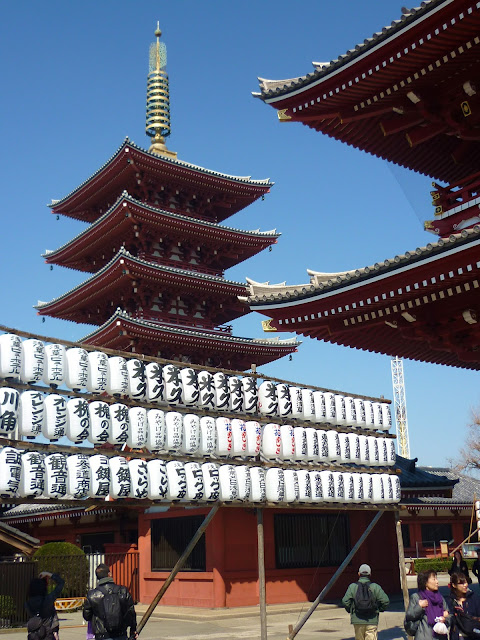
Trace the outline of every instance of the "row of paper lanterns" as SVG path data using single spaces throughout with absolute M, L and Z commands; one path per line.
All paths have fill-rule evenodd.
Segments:
M 146 364 L 140 359 L 115 356 L 109 357 L 101 351 L 88 352 L 79 347 L 67 348 L 60 344 L 46 344 L 34 338 L 22 341 L 16 334 L 2 334 L 0 338 L 0 378 L 31 384 L 44 383 L 53 387 L 65 386 L 76 391 L 86 390 L 91 393 L 106 393 L 112 396 L 126 396 L 134 400 L 173 405 L 285 418 L 376 430 L 388 431 L 391 426 L 391 412 L 389 403 L 375 402 L 328 392 L 322 392 L 265 380 L 258 387 L 255 379 L 251 377 L 228 376 L 222 372 L 197 371 L 191 368 L 153 362 Z
M 108 457 L 102 454 L 88 455 L 81 454 L 67 455 L 61 453 L 45 454 L 31 451 L 25 452 L 6 446 L 0 452 L 0 494 L 1 498 L 28 497 L 40 497 L 56 499 L 114 498 L 130 498 L 171 501 L 216 501 L 229 502 L 238 501 L 288 503 L 364 503 L 382 504 L 395 503 L 400 500 L 400 484 L 397 476 L 383 473 L 354 473 L 327 471 L 253 467 L 241 465 L 173 461 L 130 459 L 120 456 Z
M 316 461 L 385 466 L 395 462 L 394 441 L 390 438 L 354 433 L 338 433 L 334 429 L 324 430 L 308 427 L 272 424 L 261 425 L 257 422 L 223 417 L 199 416 L 193 413 L 183 414 L 177 411 L 166 411 L 135 406 L 131 407 L 121 403 L 109 404 L 103 401 L 88 401 L 83 397 L 68 398 L 56 393 L 43 394 L 37 390 L 20 391 L 4 386 L 0 391 L 0 435 L 12 437 L 16 434 L 30 439 L 40 435 L 51 441 L 56 441 L 65 436 L 76 445 L 86 440 L 92 444 L 126 445 L 132 448 L 194 455 L 254 457 L 260 454 L 269 459 Z

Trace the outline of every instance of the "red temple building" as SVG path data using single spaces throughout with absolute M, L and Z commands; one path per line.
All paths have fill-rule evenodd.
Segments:
M 148 152 L 127 140 L 99 170 L 67 196 L 51 205 L 52 213 L 81 220 L 90 226 L 59 249 L 45 253 L 46 262 L 92 274 L 78 286 L 49 302 L 36 305 L 39 314 L 97 326 L 82 341 L 93 345 L 195 363 L 241 370 L 272 361 L 296 350 L 297 341 L 238 338 L 233 336 L 230 322 L 249 311 L 237 298 L 246 294 L 245 284 L 224 278 L 226 270 L 275 243 L 279 235 L 274 231 L 244 231 L 219 224 L 269 192 L 272 182 L 218 173 L 177 159 L 177 155 L 166 148 L 164 138 L 170 134 L 168 79 L 166 72 L 166 50 L 156 29 L 157 42 L 151 46 L 147 94 L 147 133 L 153 140 Z
M 249 281 L 250 295 L 246 300 L 252 309 L 270 317 L 269 330 L 294 332 L 331 342 L 391 355 L 473 369 L 480 369 L 480 308 L 478 302 L 480 255 L 480 88 L 475 85 L 480 69 L 480 6 L 470 0 L 428 0 L 415 10 L 404 9 L 402 17 L 329 63 L 314 63 L 314 72 L 294 79 L 275 81 L 260 79 L 261 92 L 255 95 L 277 109 L 280 122 L 300 122 L 320 132 L 372 154 L 431 177 L 434 218 L 425 222 L 425 229 L 440 237 L 437 241 L 374 265 L 340 273 L 309 272 L 309 283 L 289 286 Z

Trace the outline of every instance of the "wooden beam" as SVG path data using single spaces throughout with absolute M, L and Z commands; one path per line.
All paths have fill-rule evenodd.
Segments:
M 398 548 L 399 566 L 401 586 L 403 595 L 404 603 L 404 607 L 405 611 L 407 610 L 409 599 L 405 562 L 403 540 L 401 528 L 401 521 L 399 517 L 399 512 L 395 512 L 395 520 L 397 543 Z
M 263 508 L 260 507 L 256 509 L 257 515 L 257 533 L 258 555 L 259 594 L 260 614 L 261 640 L 267 640 L 267 626 L 266 603 L 266 588 L 265 569 L 264 546 L 264 541 Z

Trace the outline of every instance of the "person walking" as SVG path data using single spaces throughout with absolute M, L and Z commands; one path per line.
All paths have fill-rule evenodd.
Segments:
M 28 591 L 25 606 L 28 615 L 30 619 L 27 626 L 28 636 L 33 639 L 45 632 L 44 636 L 45 640 L 58 640 L 59 636 L 59 621 L 55 607 L 55 601 L 62 592 L 65 582 L 63 578 L 55 573 L 44 571 L 37 577 L 31 580 Z M 51 592 L 48 592 L 48 584 L 50 580 L 56 585 Z
M 355 640 L 376 640 L 379 616 L 379 612 L 385 611 L 389 604 L 389 598 L 383 590 L 378 584 L 371 582 L 371 570 L 370 566 L 366 564 L 362 564 L 359 568 L 358 574 L 359 578 L 358 582 L 350 584 L 342 600 L 343 606 L 350 615 L 351 622 L 354 627 L 355 636 Z
M 126 640 L 128 627 L 130 629 L 129 638 L 137 638 L 137 631 L 136 614 L 132 597 L 127 587 L 115 584 L 108 566 L 102 563 L 98 565 L 95 571 L 97 579 L 97 587 L 89 590 L 85 599 L 83 609 L 83 616 L 85 620 L 91 622 L 95 640 Z
M 450 576 L 454 573 L 461 573 L 465 575 L 469 584 L 472 582 L 470 577 L 468 568 L 467 564 L 460 551 L 456 550 L 453 557 L 452 564 L 448 572 Z
M 480 597 L 469 589 L 467 578 L 463 573 L 454 573 L 451 577 L 450 585 L 451 589 L 450 595 L 446 599 L 447 604 L 451 615 L 450 640 L 456 640 L 465 635 L 464 630 L 459 626 L 463 623 L 460 617 L 462 612 L 477 621 L 480 621 Z M 459 616 L 457 612 L 461 610 Z
M 417 579 L 418 592 L 413 594 L 410 598 L 405 617 L 405 629 L 409 635 L 413 635 L 416 640 L 432 640 L 433 638 L 446 637 L 450 620 L 447 604 L 445 600 L 438 590 L 438 579 L 435 570 L 428 570 L 418 574 Z M 444 623 L 441 636 L 438 631 L 437 623 Z

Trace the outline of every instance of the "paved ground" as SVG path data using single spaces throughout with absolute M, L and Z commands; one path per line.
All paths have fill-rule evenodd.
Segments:
M 245 607 L 225 610 L 166 607 L 158 606 L 140 635 L 140 640 L 209 640 L 256 639 L 260 638 L 260 623 L 258 607 Z M 349 616 L 344 609 L 334 604 L 321 604 L 297 636 L 298 640 L 319 640 L 319 635 L 328 635 L 329 640 L 353 640 L 353 628 L 349 622 Z M 309 609 L 309 603 L 272 606 L 267 607 L 267 628 L 268 640 L 286 640 L 289 624 L 295 625 Z M 380 615 L 378 640 L 405 640 L 406 636 L 403 630 L 404 611 L 402 598 L 395 598 L 388 611 Z M 60 636 L 61 640 L 85 640 L 86 628 L 82 623 L 81 612 L 69 613 L 61 612 L 60 617 L 61 623 Z M 0 631 L 2 640 L 18 640 L 26 635 L 25 629 Z M 439 575 L 441 590 L 446 595 L 447 589 L 448 575 Z M 409 590 L 416 590 L 416 577 L 408 576 Z M 137 612 L 139 621 L 148 607 L 138 604 Z

